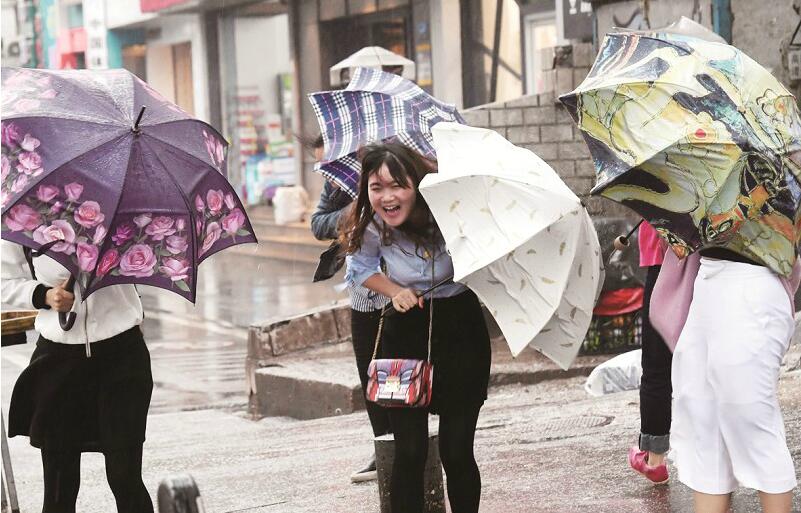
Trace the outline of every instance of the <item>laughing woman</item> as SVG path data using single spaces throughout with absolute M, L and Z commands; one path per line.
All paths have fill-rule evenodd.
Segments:
M 428 299 L 417 296 L 420 291 L 453 275 L 453 265 L 440 232 L 418 188 L 422 177 L 433 170 L 432 164 L 404 146 L 393 144 L 369 146 L 364 152 L 357 204 L 342 236 L 349 252 L 347 277 L 351 285 L 365 287 L 392 299 L 392 305 L 401 314 L 387 317 L 380 345 L 381 358 L 426 359 L 428 349 L 430 314 L 432 320 L 431 354 L 434 370 L 432 403 L 429 408 L 392 408 L 388 411 L 395 438 L 395 454 L 391 488 L 392 511 L 408 513 L 422 512 L 424 493 L 423 476 L 428 447 L 428 412 L 439 414 L 439 449 L 446 476 L 451 510 L 455 513 L 474 513 L 478 511 L 481 489 L 480 473 L 473 452 L 475 430 L 480 409 L 486 399 L 491 353 L 487 329 L 477 297 L 461 284 L 449 282 L 435 289 Z M 385 262 L 386 274 L 379 271 L 381 259 Z

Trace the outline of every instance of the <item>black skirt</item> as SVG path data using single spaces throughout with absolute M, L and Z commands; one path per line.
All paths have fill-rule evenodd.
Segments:
M 102 452 L 142 444 L 145 439 L 146 422 L 153 386 L 149 354 L 140 328 L 137 326 L 109 339 L 91 344 L 92 357 L 87 358 L 84 344 L 55 343 L 40 336 L 28 367 L 19 376 L 12 394 L 9 413 L 9 436 L 29 436 L 31 445 L 39 448 L 58 451 Z
M 454 297 L 434 299 L 432 347 L 432 359 L 434 370 L 432 399 L 429 411 L 433 413 L 441 413 L 452 409 L 459 410 L 481 404 L 486 401 L 491 359 L 491 347 L 487 328 L 479 301 L 472 291 L 466 291 Z M 396 314 L 386 318 L 380 345 L 381 358 L 426 359 L 427 353 L 429 318 L 429 304 L 427 300 L 424 309 L 415 308 L 403 314 Z

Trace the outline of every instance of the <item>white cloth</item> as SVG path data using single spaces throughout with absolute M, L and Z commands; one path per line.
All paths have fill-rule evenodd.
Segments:
M 46 338 L 54 342 L 69 344 L 80 344 L 96 342 L 110 338 L 140 324 L 143 319 L 143 307 L 134 285 L 114 285 L 97 290 L 82 303 L 79 290 L 75 291 L 75 305 L 73 309 L 77 315 L 76 322 L 70 331 L 64 331 L 60 326 L 57 312 L 53 310 L 40 310 L 35 323 L 35 330 Z M 52 287 L 59 285 L 69 278 L 69 273 L 61 264 L 46 256 L 37 257 L 33 259 L 37 280 L 33 280 L 23 251 L 22 246 L 3 240 L 0 253 L 2 261 L 0 286 L 3 303 L 24 309 L 33 309 L 33 292 L 39 283 Z
M 728 494 L 739 485 L 769 493 L 784 493 L 796 487 L 794 465 L 786 443 L 783 419 L 777 397 L 777 385 L 781 363 L 794 329 L 793 317 L 785 289 L 776 275 L 766 268 L 747 264 L 702 258 L 687 321 L 677 344 L 672 363 L 672 377 L 674 404 L 671 432 L 671 457 L 678 468 L 679 480 L 696 491 L 708 494 Z

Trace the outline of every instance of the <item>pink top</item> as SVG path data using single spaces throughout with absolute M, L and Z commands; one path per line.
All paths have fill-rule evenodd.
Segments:
M 646 221 L 643 221 L 639 228 L 638 234 L 638 238 L 640 257 L 640 267 L 648 267 L 658 265 L 662 265 L 665 253 L 668 248 L 667 243 L 659 236 L 657 231 Z

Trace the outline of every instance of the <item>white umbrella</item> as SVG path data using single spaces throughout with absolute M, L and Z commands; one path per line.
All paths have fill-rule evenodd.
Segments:
M 566 369 L 577 355 L 590 324 L 593 309 L 603 278 L 603 268 L 598 238 L 590 218 L 580 200 L 545 162 L 530 151 L 513 145 L 494 131 L 452 123 L 438 123 L 432 130 L 439 172 L 425 176 L 420 189 L 442 232 L 454 265 L 454 279 L 471 288 L 487 307 L 501 328 L 513 355 L 517 356 L 526 346 L 531 345 Z
M 402 72 L 401 76 L 411 81 L 415 81 L 415 62 L 378 46 L 371 46 L 363 48 L 330 68 L 330 81 L 332 86 L 342 85 L 342 70 L 349 69 L 351 77 L 356 68 L 361 67 L 371 68 L 381 70 L 387 66 L 393 67 L 398 66 L 402 66 Z

